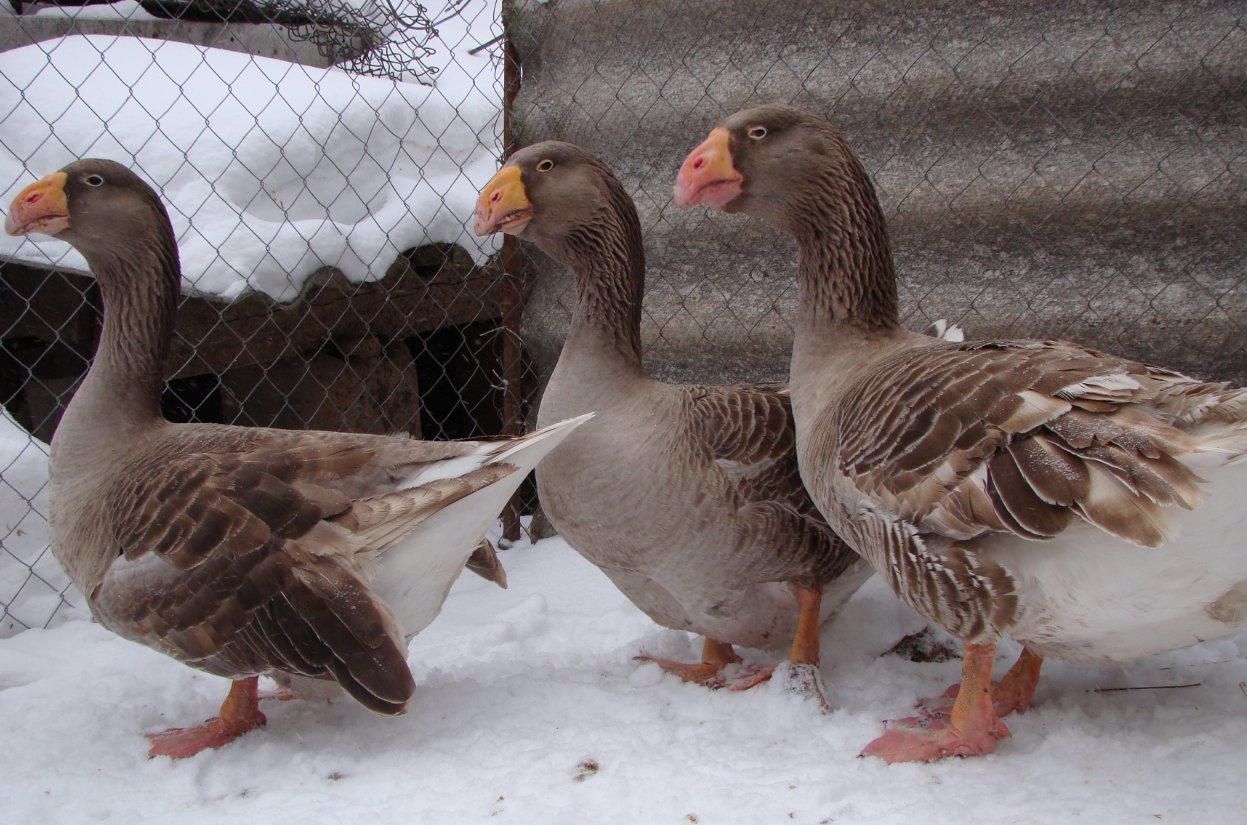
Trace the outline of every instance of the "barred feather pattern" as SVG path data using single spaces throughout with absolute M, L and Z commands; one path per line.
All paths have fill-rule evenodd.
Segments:
M 406 628 L 372 587 L 378 560 L 416 527 L 468 496 L 505 478 L 517 482 L 521 474 L 495 450 L 548 437 L 542 434 L 483 442 L 421 442 L 411 438 L 166 422 L 158 412 L 163 360 L 172 332 L 180 275 L 173 230 L 155 192 L 132 172 L 111 161 L 86 160 L 65 167 L 69 226 L 61 236 L 81 251 L 100 285 L 105 321 L 95 361 L 61 421 L 50 450 L 52 550 L 87 600 L 96 618 L 111 630 L 213 674 L 235 678 L 276 671 L 334 680 L 363 705 L 381 714 L 402 713 L 415 686 L 406 663 Z M 440 522 L 440 535 L 480 532 L 497 513 L 460 508 L 455 533 Z M 425 468 L 471 458 L 457 477 L 413 483 Z M 458 575 L 456 555 L 445 555 L 448 576 Z M 421 590 L 443 596 L 449 579 Z M 475 545 L 475 538 L 461 548 L 465 559 Z
M 886 565 L 897 589 L 912 605 L 961 635 L 1007 631 L 1015 601 L 1000 598 L 1013 591 L 1007 574 L 975 554 L 973 539 L 998 532 L 1038 541 L 1057 535 L 1080 520 L 1141 547 L 1159 547 L 1168 536 L 1166 507 L 1195 508 L 1204 497 L 1197 476 L 1179 459 L 1208 445 L 1163 419 L 1188 423 L 1190 406 L 1178 403 L 1184 389 L 1201 396 L 1211 392 L 1206 384 L 1071 344 L 1048 341 L 995 342 L 919 346 L 882 361 L 842 399 L 834 417 L 836 484 L 842 495 L 871 504 L 844 533 L 876 563 Z M 1160 410 L 1150 403 L 1160 389 Z M 1237 391 L 1229 391 L 1229 403 L 1237 403 Z M 933 557 L 929 545 L 943 548 Z
M 1007 632 L 1020 613 L 1018 581 L 994 559 L 993 548 L 1007 548 L 1011 565 L 1024 565 L 1027 553 L 1044 554 L 1044 541 L 1060 537 L 1063 576 L 1073 569 L 1081 543 L 1066 531 L 1085 530 L 1091 555 L 1109 545 L 1097 570 L 1101 583 L 1113 579 L 1113 564 L 1125 564 L 1117 540 L 1145 549 L 1162 546 L 1182 511 L 1198 507 L 1206 494 L 1191 465 L 1203 466 L 1200 454 L 1221 453 L 1223 466 L 1247 454 L 1247 394 L 1064 341 L 931 342 L 901 329 L 894 304 L 895 278 L 885 224 L 873 189 L 844 138 L 822 119 L 785 106 L 761 106 L 735 113 L 721 124 L 730 137 L 732 167 L 741 175 L 741 193 L 725 207 L 762 218 L 795 236 L 800 252 L 798 275 L 801 293 L 792 375 L 803 478 L 834 528 L 869 559 L 912 606 L 964 638 L 977 641 Z M 1096 622 L 1095 593 L 1064 582 L 1063 605 L 1080 605 L 1056 624 L 1086 647 L 1112 651 L 1113 641 L 1090 639 L 1084 619 Z M 1167 608 L 1180 618 L 1168 639 L 1181 638 L 1183 627 L 1199 627 L 1216 582 L 1168 597 Z M 1243 567 L 1213 527 L 1197 552 L 1230 578 Z M 1031 580 L 1028 592 L 1040 604 L 1050 582 Z M 1033 574 L 1050 569 L 1041 564 L 1025 564 Z M 1146 650 L 1148 642 L 1135 639 L 1133 650 Z
M 889 585 L 905 602 L 924 616 L 937 617 L 944 628 L 960 638 L 972 641 L 994 637 L 1012 623 L 1017 613 L 1018 603 L 1013 581 L 1004 569 L 968 548 L 950 543 L 938 536 L 924 535 L 910 523 L 895 516 L 863 507 L 846 524 L 845 533 L 855 547 L 863 548 L 868 559 Z M 935 539 L 943 545 L 939 553 L 927 544 L 928 539 Z

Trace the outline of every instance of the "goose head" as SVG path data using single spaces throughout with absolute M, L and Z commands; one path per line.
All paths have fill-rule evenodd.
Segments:
M 86 258 L 95 277 L 102 280 L 115 273 L 141 272 L 141 269 L 107 265 L 130 258 L 135 249 L 148 248 L 176 249 L 167 213 L 154 190 L 136 174 L 117 162 L 101 159 L 83 159 L 72 163 L 26 186 L 12 201 L 5 222 L 5 231 L 12 236 L 35 234 L 46 235 L 69 243 Z
M 594 238 L 609 230 L 609 224 L 618 222 L 618 215 L 629 215 L 635 223 L 635 210 L 619 182 L 600 160 L 577 146 L 559 141 L 545 141 L 525 148 L 513 154 L 480 193 L 475 205 L 474 230 L 477 235 L 500 233 L 511 234 L 532 242 L 556 258 L 566 259 L 559 251 L 582 238 Z
M 749 214 L 794 232 L 803 224 L 825 221 L 828 212 L 843 209 L 853 204 L 878 202 L 862 166 L 841 134 L 823 119 L 802 110 L 782 105 L 766 105 L 738 111 L 721 122 L 685 159 L 679 171 L 675 188 L 675 203 L 682 207 L 703 204 L 731 213 Z

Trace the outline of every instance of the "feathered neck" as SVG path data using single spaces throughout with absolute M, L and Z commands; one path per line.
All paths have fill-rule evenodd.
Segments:
M 560 238 L 549 251 L 552 256 L 571 269 L 575 276 L 577 301 L 568 338 L 568 345 L 592 346 L 639 368 L 641 363 L 640 323 L 645 272 L 645 262 L 638 216 L 631 200 L 618 182 L 612 177 L 607 179 L 607 193 L 588 218 Z
M 80 249 L 100 287 L 103 309 L 102 331 L 93 364 L 66 414 L 76 413 L 108 424 L 161 422 L 160 399 L 165 360 L 172 336 L 181 279 L 177 245 L 167 219 L 162 213 L 160 221 L 152 221 L 152 231 L 145 237 L 130 236 Z
M 794 195 L 784 206 L 781 223 L 794 237 L 799 247 L 798 281 L 801 293 L 800 323 L 818 328 L 847 326 L 869 332 L 889 331 L 899 327 L 897 288 L 886 223 L 875 191 L 864 168 L 845 144 L 843 152 L 829 158 L 793 189 Z

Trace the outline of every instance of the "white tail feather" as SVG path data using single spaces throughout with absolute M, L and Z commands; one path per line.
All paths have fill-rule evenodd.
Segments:
M 381 556 L 373 580 L 373 587 L 391 607 L 409 639 L 435 618 L 450 588 L 483 537 L 529 472 L 577 427 L 592 417 L 591 413 L 560 422 L 506 442 L 488 441 L 473 455 L 438 463 L 412 481 L 418 485 L 432 476 L 443 477 L 458 468 L 460 472 L 470 471 L 486 463 L 506 463 L 519 469 L 445 507 L 419 524 L 407 537 L 399 541 Z
M 965 341 L 965 331 L 960 326 L 945 319 L 938 319 L 930 324 L 925 331 L 925 333 L 935 338 L 950 342 L 958 343 Z

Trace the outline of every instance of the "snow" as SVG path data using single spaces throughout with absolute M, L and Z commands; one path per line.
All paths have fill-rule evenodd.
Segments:
M 114 3 L 101 3 L 85 6 L 42 6 L 36 9 L 33 16 L 52 17 L 71 17 L 79 19 L 117 20 L 128 21 L 155 21 L 161 19 L 145 11 L 137 0 L 121 0 Z
M 0 53 L 0 193 L 8 200 L 26 183 L 82 156 L 108 157 L 132 166 L 163 193 L 178 238 L 187 288 L 231 298 L 253 289 L 283 301 L 296 297 L 305 278 L 322 265 L 336 266 L 354 281 L 381 277 L 402 251 L 430 242 L 459 243 L 481 261 L 497 248 L 497 239 L 478 240 L 469 228 L 475 195 L 496 170 L 500 149 L 500 84 L 498 66 L 489 49 L 470 56 L 469 49 L 494 37 L 499 22 L 487 2 L 440 22 L 436 53 L 423 61 L 439 69 L 434 86 L 362 76 L 181 43 L 99 35 L 65 37 Z M 86 263 L 62 242 L 2 237 L 0 256 L 82 270 Z
M 28 627 L 41 627 L 55 616 L 59 621 L 73 615 L 85 617 L 85 610 L 66 610 L 59 595 L 68 585 L 68 579 L 48 549 L 48 490 L 47 445 L 33 438 L 0 407 L 0 604 L 6 605 L 6 614 L 0 622 L 0 637 L 9 636 Z M 74 594 L 70 598 L 78 605 L 82 600 Z
M 80 620 L 0 641 L 0 722 L 8 744 L 0 750 L 0 822 L 305 822 L 328 823 L 716 823 L 1028 823 L 1241 822 L 1247 766 L 1247 634 L 1119 667 L 1046 663 L 1034 709 L 1008 721 L 1014 735 L 987 758 L 891 767 L 855 756 L 887 718 L 957 679 L 959 663 L 917 664 L 879 653 L 922 623 L 874 578 L 823 631 L 824 675 L 835 710 L 827 716 L 773 682 L 749 692 L 710 691 L 682 683 L 633 658 L 638 652 L 694 657 L 699 646 L 689 635 L 657 628 L 625 600 L 603 575 L 556 538 L 502 552 L 511 585 L 506 592 L 467 573 L 458 581 L 438 619 L 412 642 L 409 659 L 419 687 L 406 717 L 376 717 L 349 701 L 265 702 L 269 725 L 221 749 L 178 762 L 146 759 L 144 732 L 197 721 L 216 712 L 228 685 Z M 744 650 L 748 661 L 774 661 L 779 654 Z M 1143 690 L 1099 689 L 1187 684 L 1195 687 Z M 998 675 L 1017 650 L 1002 650 Z

